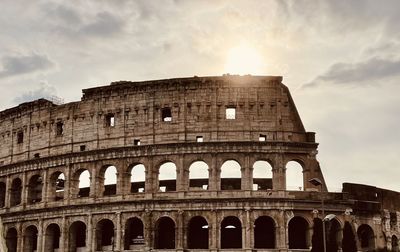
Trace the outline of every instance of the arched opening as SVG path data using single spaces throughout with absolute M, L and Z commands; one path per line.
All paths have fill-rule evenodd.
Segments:
M 90 193 L 90 185 L 91 183 L 90 174 L 88 170 L 80 170 L 77 172 L 78 182 L 79 180 L 78 189 L 79 187 L 78 195 L 79 199 L 81 197 L 89 197 Z
M 6 244 L 8 251 L 9 252 L 17 252 L 18 236 L 17 230 L 14 228 L 9 228 L 6 234 Z
M 209 171 L 208 172 L 209 167 L 208 166 L 205 162 L 201 161 L 196 161 L 191 164 L 189 168 L 189 186 L 190 190 L 206 190 L 208 189 Z
M 209 241 L 209 228 L 208 223 L 205 218 L 204 218 L 200 216 L 197 216 L 192 218 L 189 222 L 188 233 L 188 239 L 187 244 L 189 249 L 208 249 Z
M 313 252 L 317 252 L 324 251 L 323 242 L 323 224 L 322 220 L 318 218 L 314 218 L 313 221 L 313 226 L 312 243 L 312 247 L 311 251 Z
M 242 248 L 242 229 L 241 222 L 237 217 L 233 216 L 229 216 L 225 218 L 224 218 L 222 222 L 221 223 L 221 247 L 222 249 L 229 248 Z
M 358 238 L 359 239 L 362 251 L 371 251 L 375 249 L 375 246 L 374 233 L 372 229 L 369 225 L 365 224 L 363 224 L 358 228 L 357 232 Z
M 60 247 L 60 229 L 58 225 L 53 223 L 54 224 L 50 224 L 46 229 L 45 236 L 45 244 L 44 251 L 53 252 Z
M 4 207 L 5 205 L 6 189 L 6 184 L 4 182 L 0 182 L 0 208 Z
M 127 250 L 141 250 L 144 244 L 144 226 L 142 221 L 138 218 L 129 218 L 125 226 L 124 249 Z
M 105 168 L 104 175 L 104 183 L 103 196 L 108 196 L 117 194 L 116 193 L 117 175 L 117 170 L 115 166 L 107 166 L 109 167 Z
M 256 219 L 256 220 L 254 224 L 254 247 L 257 248 L 275 248 L 275 223 L 273 219 L 271 217 L 267 216 L 261 216 Z
M 56 172 L 52 174 L 50 178 L 49 188 L 48 192 L 49 190 L 48 196 L 49 194 L 49 199 L 55 201 L 62 200 L 65 198 L 64 197 L 65 175 L 61 172 Z
M 15 206 L 20 204 L 21 202 L 22 184 L 22 183 L 21 179 L 17 178 L 15 178 L 12 182 L 11 187 L 10 204 L 10 206 Z
M 307 234 L 308 230 L 309 227 L 307 222 L 304 218 L 296 216 L 292 218 L 289 222 L 289 232 L 288 230 L 289 236 L 289 249 L 307 249 L 308 247 L 307 242 L 308 232 Z
M 393 235 L 391 240 L 392 250 L 394 252 L 399 252 L 399 244 L 397 236 Z
M 167 163 L 162 164 L 159 169 L 159 191 L 164 192 L 172 191 L 176 191 L 176 166 L 174 163 L 170 162 L 165 162 Z
M 162 217 L 156 222 L 155 233 L 155 248 L 158 249 L 174 249 L 175 247 L 175 224 L 173 220 L 171 218 L 167 217 Z
M 69 229 L 69 243 L 68 241 L 69 247 L 69 251 L 73 252 L 78 251 L 84 251 L 86 247 L 86 224 L 80 221 L 77 221 L 73 223 L 72 224 Z
M 221 167 L 221 190 L 240 190 L 241 188 L 241 168 L 240 164 L 236 161 L 232 160 L 227 160 L 229 161 L 225 161 Z
M 37 226 L 30 225 L 32 226 L 28 226 L 25 230 L 23 244 L 24 242 L 23 251 L 26 252 L 33 252 L 37 250 L 37 245 L 38 231 L 36 227 Z
M 142 164 L 137 164 L 133 166 L 131 170 L 131 181 L 130 179 L 131 185 L 131 190 L 130 188 L 131 193 L 141 193 L 145 192 L 145 177 L 146 179 L 145 172 L 145 166 Z
M 253 190 L 264 190 L 271 189 L 273 188 L 272 183 L 272 176 L 273 178 L 272 171 L 272 166 L 267 161 L 263 161 L 259 160 L 260 161 L 256 161 L 253 165 Z
M 326 224 L 327 238 L 327 252 L 337 252 L 340 246 L 340 242 L 341 230 L 340 223 L 335 219 L 331 219 L 333 220 L 327 222 Z
M 344 225 L 343 232 L 342 247 L 342 251 L 345 252 L 356 252 L 357 250 L 355 234 L 354 235 L 353 229 L 350 223 L 346 221 Z
M 43 183 L 42 178 L 40 175 L 35 175 L 30 178 L 28 186 L 28 203 L 32 203 L 30 204 L 41 202 L 42 198 L 42 186 L 43 188 L 42 181 Z
M 295 161 L 291 161 L 286 164 L 286 189 L 289 190 L 300 190 L 300 191 L 304 190 L 303 173 L 303 168 L 301 164 L 299 162 Z
M 114 249 L 114 225 L 112 221 L 108 219 L 103 219 L 97 223 L 96 230 L 96 246 L 97 250 L 102 251 L 113 251 Z

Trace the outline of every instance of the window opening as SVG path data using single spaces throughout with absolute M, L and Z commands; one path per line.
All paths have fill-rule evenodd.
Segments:
M 134 139 L 134 146 L 140 146 L 141 144 L 140 139 Z
M 106 126 L 109 127 L 114 127 L 115 125 L 115 118 L 114 114 L 107 114 L 105 118 L 106 120 Z
M 164 122 L 168 122 L 172 121 L 172 113 L 170 108 L 163 108 L 161 112 L 162 116 L 162 121 Z
M 24 139 L 24 135 L 23 131 L 19 131 L 17 134 L 17 143 L 19 144 L 23 143 Z
M 236 108 L 232 107 L 228 107 L 227 109 L 226 107 L 226 119 L 232 120 L 236 119 Z
M 266 135 L 262 134 L 260 134 L 259 137 L 259 141 L 261 142 L 265 142 L 266 140 Z
M 64 132 L 64 126 L 63 122 L 57 122 L 56 127 L 56 136 L 62 136 Z
M 203 142 L 203 136 L 196 136 L 196 142 Z

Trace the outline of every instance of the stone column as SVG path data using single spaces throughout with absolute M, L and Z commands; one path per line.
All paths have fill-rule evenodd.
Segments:
M 64 191 L 63 195 L 64 199 L 64 204 L 69 205 L 70 201 L 72 198 L 75 191 L 74 188 L 71 188 L 72 183 L 74 174 L 71 173 L 72 165 L 73 164 L 67 164 L 65 169 L 64 172 L 65 179 L 64 184 Z
M 6 181 L 6 187 L 5 204 L 5 208 L 10 208 L 10 204 L 12 189 L 11 187 L 12 181 L 10 176 L 7 176 Z
M 43 226 L 43 219 L 40 218 L 38 221 L 38 229 L 37 246 L 37 251 L 45 251 L 42 249 L 46 247 L 44 245 L 45 239 L 43 239 L 45 235 L 44 233 Z
M 209 225 L 209 246 L 212 251 L 217 251 L 217 250 L 219 246 L 218 227 L 219 226 L 217 222 L 217 214 L 216 210 L 211 210 L 211 219 Z
M 242 229 L 244 234 L 243 235 L 244 239 L 242 240 L 244 241 L 243 248 L 246 250 L 251 251 L 251 235 L 250 235 L 252 227 L 251 226 L 250 213 L 250 209 L 246 208 L 245 211 L 244 226 Z
M 21 205 L 26 205 L 28 200 L 27 201 L 29 187 L 28 183 L 29 183 L 27 180 L 27 176 L 26 172 L 24 172 L 22 178 L 22 188 L 21 195 L 22 193 L 21 198 Z
M 153 234 L 152 217 L 152 213 L 150 210 L 146 210 L 145 212 L 144 221 L 144 231 L 145 247 L 145 251 L 149 251 L 154 247 L 153 240 Z
M 101 187 L 99 185 L 100 183 L 99 178 L 97 174 L 97 169 L 94 168 L 89 170 L 90 172 L 90 192 L 89 197 L 94 198 L 95 198 L 99 195 L 102 195 L 103 191 L 104 190 L 97 190 Z M 104 185 L 102 188 L 104 189 Z M 103 183 L 103 181 L 100 182 Z M 103 179 L 104 181 L 104 178 Z
M 66 224 L 66 219 L 64 215 L 62 218 L 60 230 L 60 235 L 59 250 L 67 252 L 69 248 L 68 244 L 69 238 L 69 233 Z
M 245 156 L 245 161 L 242 168 L 241 169 L 241 190 L 252 190 L 253 178 L 253 169 L 250 165 L 250 160 L 249 156 Z
M 122 234 L 121 227 L 121 212 L 117 212 L 116 215 L 116 233 L 114 241 L 115 245 L 115 251 L 121 251 L 124 249 L 122 248 L 121 247 Z
M 184 242 L 183 239 L 185 230 L 184 225 L 184 211 L 180 210 L 179 212 L 178 210 L 177 226 L 175 234 L 176 234 L 175 238 L 176 242 L 176 249 L 182 251 L 183 251 L 184 246 Z
M 16 228 L 17 228 L 18 232 L 17 241 L 17 252 L 25 252 L 23 251 L 24 241 L 23 237 L 24 233 L 23 235 L 22 225 L 19 223 Z
M 178 163 L 176 165 L 176 191 L 185 191 L 186 179 L 186 177 L 187 173 L 185 173 L 183 165 L 184 161 L 182 156 L 180 156 L 179 159 Z
M 211 164 L 210 162 L 208 170 L 209 172 L 209 182 L 208 189 L 211 191 L 215 191 L 219 189 L 217 182 L 217 170 L 216 159 L 215 155 L 212 155 Z
M 158 191 L 158 188 L 156 191 L 156 187 L 158 187 L 157 179 L 158 173 L 158 169 L 155 169 L 153 166 L 153 160 L 154 159 L 150 158 L 147 165 L 148 165 L 145 170 L 145 178 L 146 176 L 145 184 L 145 188 L 146 198 L 150 197 L 151 199 L 153 193 Z
M 87 232 L 86 243 L 86 248 L 90 251 L 96 251 L 95 245 L 95 236 L 96 228 L 93 228 L 92 219 L 92 214 L 88 214 L 87 219 L 87 227 L 86 234 Z
M 285 190 L 286 188 L 286 168 L 283 159 L 284 158 L 280 155 L 275 155 L 275 165 L 272 170 L 273 176 L 272 180 L 273 186 L 273 190 Z
M 49 198 L 48 197 L 49 193 L 48 191 L 50 187 L 49 186 L 50 180 L 49 176 L 49 172 L 48 169 L 45 169 L 42 175 L 42 197 L 41 202 L 43 202 L 45 206 L 49 202 Z
M 116 186 L 116 195 L 123 195 L 126 193 L 125 188 L 125 184 L 127 184 L 127 180 L 130 178 L 127 178 L 126 169 L 127 169 L 126 164 L 126 160 L 124 159 L 119 161 L 118 161 L 116 165 L 117 172 L 116 177 L 117 177 Z

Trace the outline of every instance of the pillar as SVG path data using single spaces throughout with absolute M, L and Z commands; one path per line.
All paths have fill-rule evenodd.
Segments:
M 286 188 L 286 168 L 282 156 L 277 154 L 276 156 L 275 154 L 275 160 L 274 164 L 275 164 L 272 170 L 273 175 L 272 182 L 273 186 L 273 190 L 285 190 Z
M 121 251 L 124 249 L 122 248 L 121 247 L 122 233 L 121 226 L 122 228 L 121 219 L 121 212 L 117 212 L 116 215 L 116 224 L 115 222 L 116 228 L 116 232 L 114 241 L 115 245 L 115 251 Z

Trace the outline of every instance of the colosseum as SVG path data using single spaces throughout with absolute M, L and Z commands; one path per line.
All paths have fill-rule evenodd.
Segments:
M 5 243 L 9 252 L 58 251 L 78 252 L 89 251 L 260 251 L 265 252 L 344 251 L 399 251 L 398 238 L 400 234 L 400 193 L 366 185 L 344 183 L 341 192 L 328 192 L 320 166 L 316 158 L 318 144 L 315 140 L 315 133 L 306 131 L 288 89 L 282 82 L 282 77 L 268 76 L 238 76 L 227 75 L 216 77 L 196 77 L 137 82 L 119 81 L 106 86 L 84 89 L 81 101 L 59 104 L 41 98 L 0 112 L 0 213 Z M 293 189 L 287 185 L 287 175 L 295 171 L 301 185 Z M 293 162 L 295 169 L 288 166 Z

